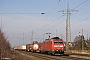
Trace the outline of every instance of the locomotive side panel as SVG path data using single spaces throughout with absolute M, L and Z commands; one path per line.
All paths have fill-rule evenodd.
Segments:
M 52 51 L 52 41 L 50 40 L 48 41 L 44 41 L 42 44 L 42 48 L 41 52 L 43 53 L 50 54 Z

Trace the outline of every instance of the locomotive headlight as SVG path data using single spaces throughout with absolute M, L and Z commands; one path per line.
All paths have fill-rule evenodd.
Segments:
M 55 46 L 53 47 L 57 47 L 59 46 Z
M 60 47 L 64 47 L 62 46 L 64 45 L 60 46 Z

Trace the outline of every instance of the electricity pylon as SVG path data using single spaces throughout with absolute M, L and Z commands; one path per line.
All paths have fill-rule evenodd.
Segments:
M 67 14 L 66 25 L 66 51 L 70 50 L 69 49 L 68 42 L 68 39 L 71 43 L 71 31 L 70 22 L 70 18 L 71 12 L 78 11 L 78 10 L 71 9 L 69 8 L 69 4 L 68 2 L 67 9 L 59 11 L 59 12 L 63 12 L 63 14 Z M 67 13 L 64 13 L 65 12 Z

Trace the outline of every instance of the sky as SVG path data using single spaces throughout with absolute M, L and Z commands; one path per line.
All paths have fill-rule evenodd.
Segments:
M 65 42 L 66 40 L 66 24 L 67 14 L 64 14 L 68 12 L 62 12 L 63 9 L 65 11 L 67 8 L 68 3 L 69 5 L 69 9 L 72 10 L 76 10 L 69 13 L 71 13 L 70 18 L 71 35 L 71 41 L 74 41 L 75 37 L 82 34 L 82 27 L 83 29 L 83 35 L 85 36 L 85 40 L 86 39 L 90 37 L 90 8 L 89 9 L 90 5 L 90 0 L 0 0 L 0 26 L 2 30 L 3 31 L 5 36 L 10 43 L 12 47 L 19 45 L 27 44 L 31 43 L 32 35 L 33 32 L 33 41 L 37 41 L 41 42 L 45 40 L 44 39 L 48 38 L 48 34 L 45 33 L 51 33 L 50 36 L 53 37 L 57 35 L 58 36 L 64 40 Z M 41 13 L 45 13 L 46 14 L 41 14 Z

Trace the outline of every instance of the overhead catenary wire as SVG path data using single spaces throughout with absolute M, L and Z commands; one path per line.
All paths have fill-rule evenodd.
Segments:
M 77 8 L 88 1 L 89 0 L 85 0 L 85 1 L 74 8 L 75 10 Z
M 61 15 L 61 16 L 48 23 L 42 27 L 35 31 L 36 32 L 37 32 L 51 24 L 62 17 L 62 16 L 66 16 L 65 15 Z M 65 3 L 65 0 L 62 0 L 63 1 L 62 3 L 60 2 L 62 1 L 60 0 L 59 1 L 57 4 L 51 11 L 47 16 L 51 14 L 53 11 L 58 5 L 60 3 L 62 4 L 63 3 Z M 59 7 L 58 6 L 58 8 L 59 8 Z
M 88 1 L 89 0 L 85 0 L 84 2 L 80 4 L 76 7 L 74 9 L 78 8 L 80 6 Z M 79 23 L 88 19 L 87 17 L 86 19 L 76 22 L 75 23 L 76 24 L 77 23 Z M 75 13 L 71 15 L 71 16 L 75 14 L 76 12 Z M 70 25 L 73 25 L 74 24 L 73 22 L 73 24 Z M 89 3 L 90 3 L 90 2 L 89 1 Z
M 86 19 L 73 23 L 70 25 L 74 25 L 82 22 L 90 19 L 90 18 L 86 18 Z
M 85 1 L 74 8 L 75 9 L 79 7 L 88 1 L 89 0 L 85 0 Z M 40 29 L 44 28 L 44 27 L 49 25 L 55 21 L 53 21 L 49 23 Z M 81 23 L 79 22 L 84 21 L 82 20 L 81 21 L 74 23 L 76 24 L 77 23 Z M 64 28 L 62 27 L 63 28 L 58 28 L 60 29 Z M 58 19 L 57 17 L 56 21 Z M 55 28 L 54 32 L 56 30 Z M 73 25 L 72 23 L 71 25 Z
M 86 18 L 86 19 L 73 23 L 70 25 L 74 25 L 80 23 L 89 19 L 90 19 L 90 18 Z M 64 28 L 65 30 L 65 27 L 63 27 L 56 30 L 63 29 Z M 71 33 L 72 34 L 75 32 Z M 65 35 L 64 33 L 63 35 Z M 55 31 L 55 30 L 54 29 L 54 31 Z
M 79 7 L 83 4 L 87 2 L 89 0 L 85 0 L 84 2 L 80 4 L 76 7 L 74 9 L 78 8 Z M 76 22 L 70 25 L 73 25 L 78 23 L 82 23 L 80 22 L 84 21 L 88 19 L 87 17 L 86 19 Z M 63 28 L 62 26 L 61 30 Z M 56 30 L 55 28 L 54 32 Z M 60 28 L 59 27 L 59 29 L 60 29 Z
M 74 25 L 82 22 L 90 19 L 90 18 L 87 17 L 87 18 L 76 22 L 71 24 L 72 25 Z M 82 7 L 83 8 L 78 10 L 82 10 L 86 7 L 88 7 L 86 5 Z M 76 33 L 74 32 L 70 33 L 72 34 Z M 86 1 L 82 4 L 86 3 L 87 0 Z M 90 5 L 90 2 L 89 3 Z M 79 7 L 79 6 L 78 5 L 78 7 Z
M 75 9 L 87 2 L 89 0 L 86 0 L 74 8 L 72 9 Z
M 82 20 L 71 24 L 72 25 L 79 23 L 80 23 L 89 19 L 90 18 L 87 18 Z
M 45 12 L 37 13 L 3 13 L 5 12 L 1 13 L 0 11 L 0 14 L 45 14 Z
M 57 20 L 62 17 L 66 15 L 63 15 L 58 18 L 50 22 L 41 28 L 36 31 L 34 32 L 36 32 L 42 29 L 43 28 L 44 28 Z
M 72 25 L 74 25 L 80 23 L 89 19 L 90 18 L 86 18 L 86 19 L 81 20 L 71 24 Z M 57 30 L 65 28 L 66 27 L 62 27 L 58 29 Z
M 59 17 L 48 23 L 42 27 L 35 31 L 36 32 L 40 31 L 40 30 L 54 22 L 63 16 L 65 15 L 63 15 Z M 50 12 L 44 19 L 53 12 L 53 11 L 57 6 L 58 8 L 58 4 L 62 1 L 60 0 L 57 4 Z M 61 2 L 61 4 L 62 4 L 62 3 Z M 58 12 L 57 11 L 57 13 L 58 13 Z
M 42 27 L 38 30 L 37 31 L 37 32 L 41 29 L 51 24 L 57 20 L 60 18 L 56 18 L 55 21 L 54 20 L 48 23 L 44 26 Z M 89 0 L 84 0 L 86 1 L 78 5 L 75 9 L 79 7 L 83 4 L 87 2 Z M 78 22 L 72 24 L 70 25 L 73 25 L 78 24 L 76 23 Z M 78 20 L 79 24 L 80 22 Z M 60 1 L 61 3 L 61 0 Z M 50 14 L 51 14 L 51 13 L 50 12 Z M 64 26 L 64 28 L 65 28 L 65 27 Z M 56 30 L 56 29 L 55 28 L 55 30 Z

